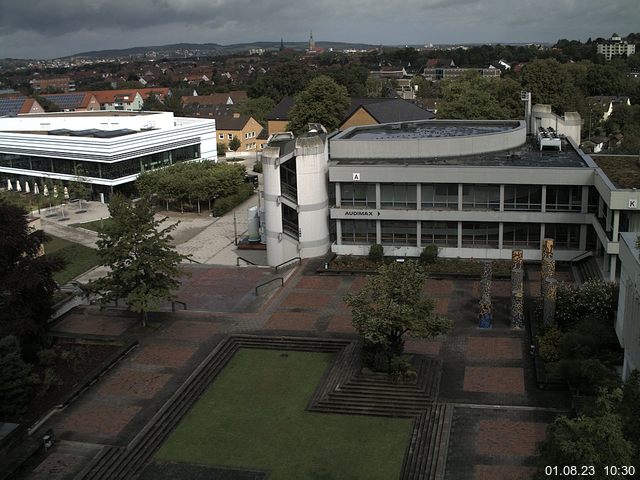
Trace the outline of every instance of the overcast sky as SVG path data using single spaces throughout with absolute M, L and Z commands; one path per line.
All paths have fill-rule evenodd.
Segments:
M 225 44 L 258 41 L 306 41 L 312 28 L 316 41 L 338 41 L 393 45 L 403 44 L 553 42 L 561 38 L 585 40 L 589 37 L 608 37 L 614 32 L 624 35 L 640 30 L 640 0 L 315 0 L 20 0 L 0 0 L 0 57 L 29 58 L 52 58 L 92 50 L 171 44 L 180 42 Z

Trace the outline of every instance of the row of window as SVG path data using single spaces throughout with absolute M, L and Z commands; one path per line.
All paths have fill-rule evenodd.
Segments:
M 542 211 L 542 185 L 504 185 L 504 211 Z M 458 184 L 421 184 L 420 204 L 422 209 L 457 210 L 459 202 Z M 500 210 L 500 185 L 488 185 L 464 184 L 462 190 L 462 210 Z M 380 207 L 394 209 L 416 209 L 418 200 L 417 195 L 417 183 L 382 183 L 380 187 Z M 569 211 L 580 212 L 582 207 L 582 186 L 546 186 L 545 207 L 547 211 Z M 376 183 L 342 183 L 340 193 L 341 207 L 358 207 L 377 208 Z M 598 199 L 597 192 L 593 189 L 594 195 L 589 194 L 589 211 L 596 211 Z
M 479 247 L 495 249 L 499 248 L 499 223 L 489 222 L 462 222 L 461 244 L 463 248 Z M 529 223 L 503 223 L 503 248 L 539 248 L 541 240 L 541 225 Z M 421 245 L 435 244 L 441 247 L 458 247 L 458 222 L 443 222 L 421 221 L 420 226 L 420 235 Z M 417 221 L 383 220 L 380 224 L 382 245 L 409 246 L 417 246 Z M 376 221 L 368 220 L 341 220 L 342 244 L 377 244 Z M 555 239 L 555 248 L 577 250 L 579 246 L 580 226 L 567 224 L 545 224 L 545 237 Z
M 112 163 L 94 162 L 77 160 L 30 156 L 0 153 L 0 167 L 4 167 L 43 172 L 73 175 L 96 178 L 115 179 L 189 160 L 200 158 L 200 144 L 171 150 Z

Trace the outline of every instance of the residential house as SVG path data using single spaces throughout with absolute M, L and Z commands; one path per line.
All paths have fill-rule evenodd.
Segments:
M 74 93 L 52 94 L 43 94 L 41 97 L 57 105 L 61 111 L 93 111 L 100 110 L 100 104 L 92 92 L 72 92 Z
M 53 90 L 56 90 L 64 92 L 71 92 L 75 91 L 76 87 L 75 81 L 69 77 L 57 77 L 53 78 L 35 78 L 29 81 L 35 93 L 45 92 Z
M 236 136 L 240 141 L 241 145 L 237 152 L 254 152 L 259 150 L 259 143 L 261 146 L 264 142 L 258 142 L 258 137 L 264 128 L 252 117 L 235 112 L 226 115 L 222 115 L 215 117 L 216 123 L 217 143 L 224 143 L 228 146 L 230 141 Z
M 209 95 L 193 96 L 183 96 L 182 101 L 184 106 L 187 107 L 194 105 L 208 106 L 221 105 L 238 105 L 246 101 L 248 98 L 246 91 L 233 91 L 226 93 L 218 93 Z
M 630 98 L 626 96 L 592 96 L 587 98 L 588 102 L 590 106 L 598 106 L 602 108 L 603 112 L 602 121 L 606 121 L 610 116 L 613 112 L 616 105 L 621 106 L 631 106 Z
M 22 96 L 8 97 L 10 96 L 6 96 L 0 97 L 0 116 L 15 116 L 21 114 L 40 113 L 44 113 L 44 109 L 42 107 L 35 99 Z
M 613 56 L 630 56 L 635 54 L 635 44 L 631 44 L 626 41 L 623 41 L 617 33 L 614 33 L 610 38 L 602 43 L 598 43 L 596 46 L 598 54 L 604 55 L 606 61 L 610 61 Z

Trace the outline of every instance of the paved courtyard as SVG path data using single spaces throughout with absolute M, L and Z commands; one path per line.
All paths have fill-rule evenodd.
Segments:
M 53 416 L 49 423 L 60 441 L 48 457 L 35 464 L 31 478 L 72 478 L 101 445 L 127 445 L 219 342 L 229 333 L 244 332 L 272 335 L 306 335 L 350 338 L 354 336 L 349 310 L 343 300 L 345 294 L 359 291 L 367 281 L 363 276 L 320 276 L 313 273 L 306 263 L 290 273 L 284 287 L 260 296 L 255 295 L 254 287 L 274 276 L 270 269 L 194 266 L 177 295 L 190 306 L 188 311 L 154 313 L 146 330 L 140 327 L 135 317 L 114 309 L 103 311 L 89 307 L 76 310 L 62 319 L 54 328 L 60 334 L 82 337 L 125 341 L 138 337 L 140 345 L 78 400 L 62 412 Z M 529 479 L 535 465 L 535 450 L 555 412 L 569 407 L 563 393 L 542 391 L 535 385 L 526 331 L 511 331 L 508 320 L 510 282 L 505 280 L 494 281 L 492 290 L 495 304 L 494 327 L 490 330 L 477 329 L 478 280 L 445 278 L 427 280 L 424 291 L 436 301 L 436 310 L 454 320 L 454 328 L 448 335 L 432 340 L 407 339 L 406 351 L 441 359 L 442 367 L 438 401 L 454 405 L 446 478 L 452 480 Z M 535 277 L 526 287 L 537 289 Z

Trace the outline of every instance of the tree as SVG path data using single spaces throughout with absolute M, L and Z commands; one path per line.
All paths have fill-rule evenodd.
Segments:
M 0 200 L 0 273 L 0 337 L 15 335 L 22 344 L 23 348 L 27 347 L 27 354 L 32 354 L 31 349 L 38 347 L 45 332 L 48 319 L 52 314 L 53 296 L 58 287 L 52 275 L 63 268 L 65 262 L 59 258 L 41 254 L 42 245 L 45 241 L 44 233 L 30 228 L 24 210 Z
M 109 267 L 109 272 L 103 277 L 90 282 L 85 288 L 88 294 L 99 295 L 99 302 L 104 305 L 114 300 L 125 299 L 131 310 L 140 313 L 142 325 L 146 327 L 147 313 L 158 308 L 161 302 L 173 299 L 173 292 L 181 283 L 176 279 L 182 274 L 179 268 L 180 261 L 187 257 L 177 253 L 171 243 L 172 239 L 170 233 L 178 225 L 161 226 L 166 219 L 156 220 L 150 202 L 145 198 L 133 204 L 120 195 L 115 195 L 109 206 L 112 222 L 106 223 L 98 235 L 98 253 L 103 265 Z
M 283 97 L 295 95 L 303 90 L 317 74 L 305 65 L 290 61 L 271 69 L 266 73 L 257 79 L 248 89 L 248 95 L 253 98 L 265 96 L 270 98 L 276 103 L 281 101 Z
M 413 261 L 407 261 L 403 263 L 394 262 L 380 267 L 377 275 L 368 277 L 368 282 L 359 293 L 346 295 L 345 302 L 352 310 L 353 326 L 365 342 L 365 355 L 384 356 L 389 366 L 394 358 L 402 354 L 404 347 L 404 335 L 409 332 L 415 338 L 430 338 L 446 332 L 452 327 L 451 321 L 434 312 L 434 301 L 424 296 L 423 289 L 427 274 Z
M 241 147 L 241 142 L 238 138 L 238 137 L 234 135 L 232 139 L 229 143 L 228 147 L 230 150 L 235 152 L 236 151 Z
M 290 120 L 287 129 L 291 130 L 298 134 L 305 132 L 309 123 L 320 123 L 329 131 L 336 130 L 342 122 L 349 106 L 350 100 L 346 88 L 338 84 L 328 76 L 321 76 L 311 81 L 307 88 L 298 95 L 289 116 Z
M 165 111 L 166 107 L 155 93 L 151 92 L 144 101 L 142 107 L 142 111 Z
M 567 67 L 552 59 L 536 60 L 525 65 L 522 70 L 521 82 L 524 88 L 531 91 L 534 103 L 549 104 L 556 110 L 561 112 L 570 111 L 574 111 L 578 108 L 578 103 L 577 99 L 582 96 L 580 91 L 576 87 Z
M 594 416 L 581 416 L 575 419 L 571 419 L 564 416 L 559 417 L 548 427 L 547 438 L 540 446 L 539 468 L 536 479 L 551 478 L 544 472 L 545 466 L 556 466 L 562 471 L 562 467 L 581 466 L 593 466 L 595 474 L 589 478 L 604 480 L 611 477 L 606 476 L 604 467 L 611 465 L 632 465 L 633 445 L 624 438 L 621 417 L 615 413 L 615 406 L 619 401 L 621 392 L 618 390 L 610 394 L 601 393 L 598 402 L 598 414 Z M 582 478 L 577 475 L 567 475 L 562 478 Z
M 275 102 L 270 98 L 266 96 L 262 96 L 257 98 L 251 98 L 244 102 L 239 106 L 239 110 L 242 114 L 253 117 L 257 121 L 264 127 L 266 126 L 266 118 L 269 113 L 275 106 Z
M 28 377 L 31 370 L 30 365 L 26 364 L 22 358 L 19 344 L 16 336 L 7 336 L 0 339 L 0 415 L 14 415 L 24 412 L 28 398 Z

